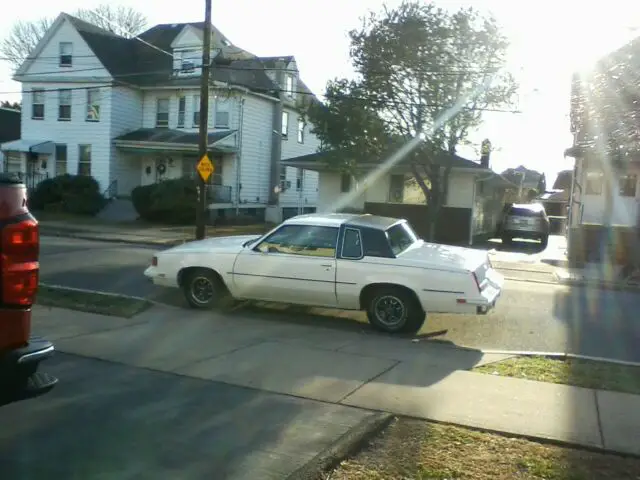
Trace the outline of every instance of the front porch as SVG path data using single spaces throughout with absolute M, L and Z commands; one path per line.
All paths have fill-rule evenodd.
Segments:
M 20 139 L 4 143 L 0 147 L 4 155 L 2 166 L 2 172 L 17 175 L 26 185 L 28 190 L 32 190 L 41 182 L 46 179 L 56 175 L 55 154 L 55 144 L 51 141 Z
M 118 151 L 118 164 L 119 195 L 129 195 L 133 188 L 182 177 L 194 178 L 198 175 L 196 167 L 199 160 L 198 149 L 198 134 L 166 129 L 140 129 L 115 139 L 114 144 Z M 235 205 L 236 165 L 236 132 L 227 130 L 209 133 L 208 145 L 209 157 L 215 167 L 215 171 L 206 182 L 207 196 L 210 209 L 226 209 Z

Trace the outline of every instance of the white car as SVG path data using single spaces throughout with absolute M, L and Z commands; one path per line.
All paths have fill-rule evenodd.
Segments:
M 309 214 L 289 219 L 263 236 L 240 236 L 213 238 L 186 243 L 156 254 L 144 274 L 157 285 L 182 288 L 191 307 L 208 308 L 213 306 L 225 295 L 238 299 L 267 301 L 350 310 L 366 310 L 370 322 L 375 328 L 388 332 L 416 332 L 423 326 L 426 312 L 485 314 L 495 306 L 504 282 L 503 276 L 493 269 L 486 251 L 428 243 L 418 238 L 406 220 L 368 215 L 342 214 Z

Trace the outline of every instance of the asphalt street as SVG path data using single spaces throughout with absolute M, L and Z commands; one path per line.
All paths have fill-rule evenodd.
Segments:
M 0 459 L 2 478 L 16 480 L 40 478 L 63 479 L 190 479 L 271 479 L 278 480 L 286 478 L 371 414 L 364 410 L 287 396 L 65 354 L 57 353 L 46 365 L 46 371 L 64 380 L 44 396 L 3 406 L 0 410 Z
M 528 278 L 538 280 L 550 278 L 548 273 L 532 272 L 541 269 L 534 264 L 512 263 L 505 275 L 519 280 L 508 280 L 502 297 L 497 307 L 491 314 L 484 316 L 429 315 L 422 333 L 460 345 L 484 349 L 519 350 L 546 352 L 563 352 L 630 361 L 640 361 L 640 321 L 636 312 L 640 311 L 640 295 L 630 292 L 566 286 L 550 283 L 521 281 Z M 43 236 L 41 250 L 41 281 L 54 284 L 133 295 L 181 304 L 180 292 L 158 289 L 146 281 L 142 274 L 153 254 L 154 249 L 140 246 Z M 346 322 L 350 319 L 363 320 L 360 312 L 340 316 L 340 322 Z M 509 262 L 505 253 L 499 257 L 502 265 Z

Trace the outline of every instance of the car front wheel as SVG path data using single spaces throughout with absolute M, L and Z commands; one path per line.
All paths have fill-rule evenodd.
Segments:
M 185 279 L 183 286 L 183 290 L 187 301 L 191 307 L 201 309 L 208 309 L 217 305 L 225 294 L 224 287 L 221 283 L 220 279 L 212 272 L 204 269 L 200 269 L 189 273 Z
M 414 333 L 420 330 L 425 320 L 425 313 L 414 295 L 410 292 L 400 288 L 389 287 L 378 289 L 368 298 L 367 307 L 367 315 L 370 323 L 375 329 L 389 333 Z

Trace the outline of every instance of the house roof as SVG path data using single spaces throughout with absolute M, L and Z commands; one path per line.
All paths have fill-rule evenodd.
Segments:
M 282 161 L 283 164 L 294 166 L 300 166 L 309 169 L 327 170 L 327 160 L 336 153 L 332 151 L 322 151 L 314 153 L 296 157 L 289 158 Z M 444 151 L 438 161 L 443 165 L 447 165 L 452 162 L 454 168 L 472 169 L 485 170 L 485 168 L 480 164 L 471 160 L 466 159 L 457 155 L 449 156 Z M 366 169 L 377 166 L 381 162 L 375 161 L 369 162 L 360 162 L 359 165 Z M 408 159 L 403 159 L 395 166 L 405 166 L 409 164 Z
M 119 142 L 154 143 L 178 144 L 185 145 L 198 145 L 199 134 L 196 132 L 188 132 L 163 128 L 143 128 L 125 134 L 115 138 L 114 141 Z M 208 134 L 208 145 L 210 146 L 230 136 L 236 132 L 235 130 L 225 130 L 227 131 L 214 132 Z
M 127 38 L 101 28 L 68 14 L 64 13 L 60 15 L 72 24 L 112 77 L 119 82 L 143 87 L 160 86 L 196 86 L 200 84 L 200 77 L 178 78 L 174 76 L 173 58 L 171 54 L 171 44 L 187 25 L 202 30 L 205 22 L 193 22 L 156 25 L 134 38 Z M 211 80 L 241 86 L 251 90 L 275 95 L 279 88 L 267 75 L 266 69 L 274 68 L 276 57 L 259 57 L 238 48 L 239 56 L 244 58 L 232 58 L 227 65 L 214 66 L 211 70 Z M 225 38 L 216 28 L 212 26 L 215 31 Z M 291 55 L 282 59 L 294 59 Z M 307 88 L 301 83 L 302 89 Z

